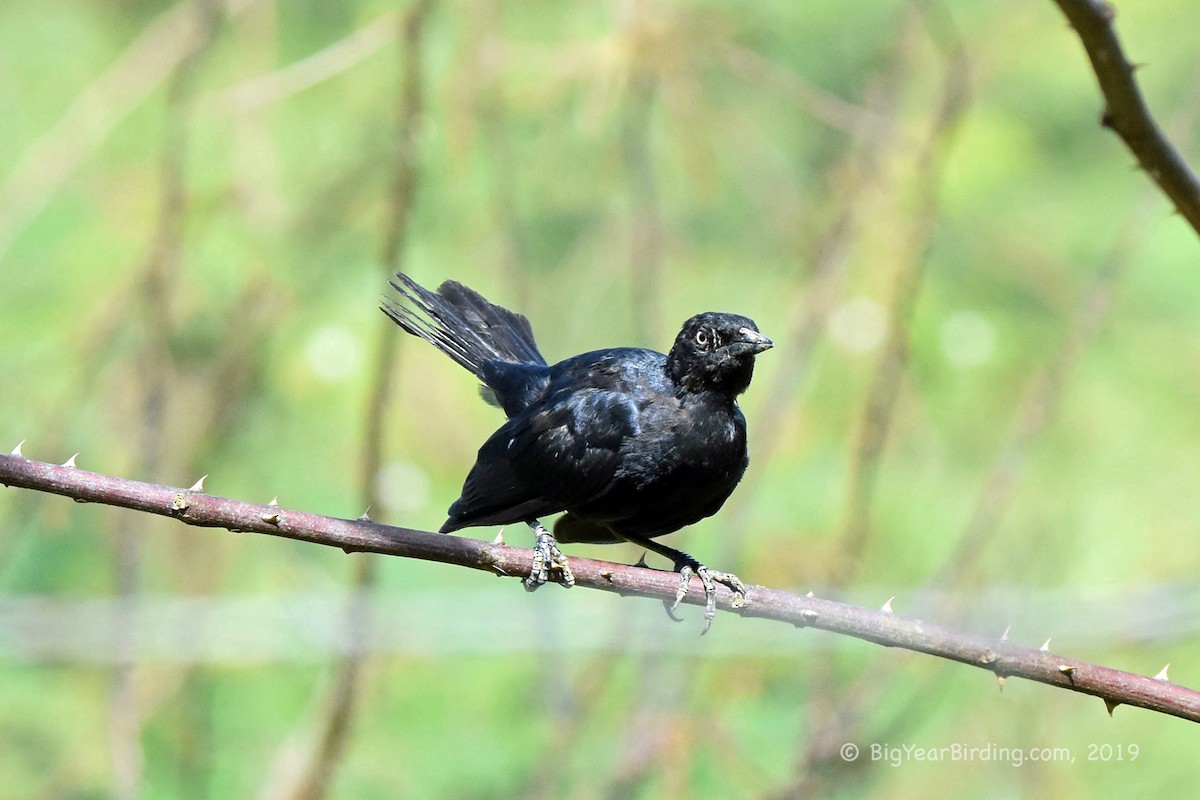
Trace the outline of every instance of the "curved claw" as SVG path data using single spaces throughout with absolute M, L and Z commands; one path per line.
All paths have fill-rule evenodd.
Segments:
M 706 603 L 704 617 L 704 628 L 702 629 L 701 636 L 705 635 L 708 631 L 715 616 L 716 604 L 716 590 L 712 576 L 707 568 L 701 565 L 697 571 L 704 587 Z
M 679 575 L 679 581 L 673 601 L 664 600 L 663 605 L 669 617 L 676 622 L 681 620 L 675 613 L 688 594 L 692 577 L 700 577 L 705 597 L 704 626 L 701 636 L 708 632 L 715 617 L 717 593 L 715 584 L 719 582 L 728 587 L 734 594 L 730 604 L 731 608 L 737 609 L 747 605 L 746 587 L 739 578 L 731 573 L 711 571 L 695 558 L 687 553 L 654 542 L 649 538 L 638 535 L 620 534 L 624 539 L 673 560 L 674 569 Z M 635 566 L 644 566 L 644 556 Z
M 705 596 L 704 625 L 701 636 L 708 632 L 715 617 L 717 592 L 715 583 L 720 583 L 728 587 L 735 594 L 730 604 L 734 608 L 744 607 L 746 603 L 746 591 L 744 583 L 734 574 L 710 570 L 702 564 L 696 561 L 695 565 L 684 563 L 679 567 L 680 583 L 673 603 L 669 605 L 664 600 L 664 606 L 672 620 L 680 621 L 675 612 L 687 593 L 693 575 L 700 578 L 703 585 Z
M 664 608 L 669 618 L 675 622 L 684 622 L 683 618 L 679 616 L 675 613 L 677 602 L 673 603 L 665 598 L 662 602 Z

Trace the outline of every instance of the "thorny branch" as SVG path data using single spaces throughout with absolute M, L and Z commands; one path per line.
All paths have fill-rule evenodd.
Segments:
M 67 496 L 79 502 L 96 502 L 174 518 L 190 525 L 278 536 L 357 552 L 374 553 L 445 563 L 522 579 L 529 575 L 532 552 L 528 550 L 469 538 L 383 525 L 366 519 L 348 520 L 214 496 L 195 489 L 183 489 L 124 479 L 78 469 L 74 457 L 61 466 L 25 458 L 19 445 L 12 455 L 0 455 L 0 484 Z M 758 586 L 749 586 L 746 606 L 733 609 L 731 592 L 719 589 L 718 607 L 743 616 L 787 622 L 799 628 L 812 627 L 890 647 L 896 647 L 986 669 L 1000 678 L 1017 677 L 1102 698 L 1110 710 L 1125 703 L 1200 723 L 1200 692 L 1168 682 L 1165 671 L 1153 678 L 1104 667 L 996 639 L 966 634 L 891 613 L 890 604 L 879 611 Z M 571 558 L 577 586 L 664 601 L 673 599 L 678 577 L 672 572 L 581 558 Z M 700 606 L 705 600 L 696 580 L 684 602 Z
M 1087 53 L 1106 103 L 1101 123 L 1118 134 L 1146 171 L 1196 232 L 1200 235 L 1200 182 L 1150 114 L 1134 78 L 1135 66 L 1126 58 L 1113 25 L 1115 10 L 1106 0 L 1054 0 L 1078 35 Z

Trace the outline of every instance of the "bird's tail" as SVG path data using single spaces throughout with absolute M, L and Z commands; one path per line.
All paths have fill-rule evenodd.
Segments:
M 529 321 L 526 317 L 491 303 L 475 291 L 455 281 L 444 281 L 435 293 L 425 289 L 403 273 L 398 273 L 390 284 L 399 294 L 398 301 L 385 297 L 381 309 L 405 331 L 426 340 L 480 379 L 484 381 L 484 366 L 489 360 L 543 366 L 547 363 L 537 348 Z

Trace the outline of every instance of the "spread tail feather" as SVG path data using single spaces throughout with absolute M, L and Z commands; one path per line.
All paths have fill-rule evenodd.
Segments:
M 529 321 L 524 316 L 491 303 L 473 290 L 456 281 L 446 281 L 434 292 L 425 289 L 403 273 L 396 273 L 396 279 L 389 283 L 399 294 L 399 300 L 385 298 L 381 309 L 405 331 L 426 340 L 486 383 L 483 370 L 488 362 L 497 361 L 544 366 L 547 362 L 538 350 Z

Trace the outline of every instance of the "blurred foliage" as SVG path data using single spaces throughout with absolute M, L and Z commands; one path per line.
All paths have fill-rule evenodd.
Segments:
M 1016 620 L 1009 638 L 1112 666 L 1200 685 L 1196 613 L 1200 379 L 1200 247 L 1099 119 L 1100 101 L 1080 45 L 1052 3 L 757 2 L 435 2 L 421 36 L 425 112 L 414 135 L 420 177 L 399 263 L 381 264 L 395 176 L 406 7 L 376 0 L 194 3 L 7 0 L 0 14 L 0 437 L 47 461 L 81 451 L 81 467 L 184 487 L 205 473 L 209 492 L 339 516 L 361 513 L 364 415 L 385 320 L 375 309 L 389 269 L 402 268 L 429 286 L 451 276 L 530 316 L 548 359 L 620 343 L 666 348 L 680 321 L 706 308 L 747 313 L 775 340 L 743 402 L 757 459 L 726 510 L 671 541 L 750 582 L 847 597 L 996 636 Z M 1109 720 L 1100 701 L 1011 680 L 1000 695 L 988 673 L 823 635 L 722 617 L 700 642 L 698 615 L 623 629 L 640 600 L 535 594 L 458 569 L 393 559 L 380 561 L 373 624 L 389 635 L 369 664 L 358 719 L 330 792 L 338 797 L 928 796 L 951 785 L 970 796 L 1115 796 L 1177 792 L 1193 783 L 1194 725 L 1122 708 Z M 195 614 L 176 632 L 181 648 L 143 657 L 136 616 L 118 616 L 108 637 L 65 619 L 60 630 L 0 630 L 0 797 L 282 797 L 318 716 L 334 653 L 324 646 L 273 657 L 252 646 L 278 633 L 252 619 Z M 10 490 L 0 494 L 0 603 L 101 598 L 342 597 L 352 562 L 339 551 L 204 530 Z M 376 519 L 436 530 L 478 446 L 499 421 L 462 372 L 427 346 L 405 339 L 396 362 Z M 1193 165 L 1200 160 L 1196 8 L 1180 0 L 1122 4 L 1117 24 L 1152 108 Z M 866 501 L 867 537 L 844 587 L 827 583 L 844 545 L 856 445 L 893 321 L 907 354 Z M 1075 762 L 871 762 L 870 745 L 1068 747 Z M 933 137 L 947 84 L 966 77 L 963 117 Z M 248 656 L 205 656 L 206 631 L 243 637 Z M 488 637 L 491 614 L 527 607 L 521 635 Z M 920 284 L 910 313 L 898 306 L 894 285 L 906 264 Z M 71 656 L 30 655 L 21 638 L 66 642 Z M 1095 760 L 1095 746 L 1133 745 L 1137 760 Z M 579 555 L 636 560 L 633 548 L 576 548 Z M 304 603 L 277 623 L 304 636 Z M 841 741 L 858 742 L 864 755 L 851 765 L 837 757 Z M 1156 603 L 1120 602 L 1145 591 Z

